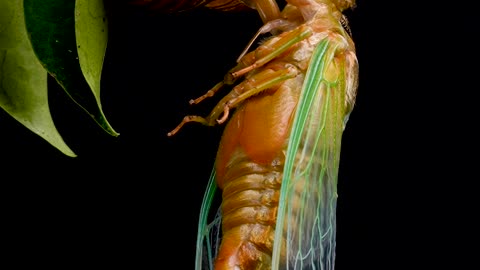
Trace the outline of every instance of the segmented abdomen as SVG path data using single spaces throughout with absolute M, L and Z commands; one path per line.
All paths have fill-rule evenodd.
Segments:
M 282 177 L 283 162 L 273 165 L 262 165 L 252 161 L 243 153 L 239 150 L 233 157 L 234 166 L 230 167 L 225 176 L 224 180 L 222 209 L 223 221 L 222 225 L 223 233 L 223 241 L 216 262 L 215 269 L 236 269 L 235 266 L 240 266 L 244 269 L 270 269 L 277 209 Z
M 271 269 L 273 247 L 275 235 L 276 223 L 284 165 L 283 151 L 279 151 L 279 155 L 269 164 L 262 164 L 251 160 L 241 149 L 237 149 L 231 157 L 230 164 L 222 180 L 223 187 L 222 196 L 222 227 L 223 233 L 221 246 L 216 259 L 215 270 L 250 269 L 262 270 Z M 286 219 L 291 219 L 288 223 L 290 227 L 283 227 L 282 247 L 286 245 L 287 229 L 296 231 L 299 216 L 299 211 L 309 212 L 308 216 L 314 217 L 318 208 L 302 205 L 307 201 L 311 204 L 319 204 L 318 200 L 325 197 L 318 194 L 317 182 L 301 178 L 296 181 L 289 215 Z M 299 249 L 308 257 L 318 254 L 319 250 L 308 252 Z M 307 229 L 301 236 L 307 238 L 312 237 Z M 286 262 L 285 257 L 290 255 L 282 253 L 282 262 Z M 302 241 L 298 239 L 289 239 L 296 242 Z M 302 224 L 311 228 L 312 224 Z M 315 220 L 305 220 L 305 222 L 312 222 Z M 305 195 L 311 199 L 305 200 Z M 295 261 L 293 257 L 291 261 Z
M 299 88 L 297 84 L 302 82 L 302 76 L 285 82 L 274 88 L 272 92 L 267 91 L 251 98 L 237 109 L 226 126 L 222 138 L 216 160 L 217 183 L 222 191 L 222 242 L 216 261 L 215 270 L 227 269 L 271 269 L 271 259 L 279 199 L 285 159 L 285 152 L 291 125 L 291 121 L 297 101 Z

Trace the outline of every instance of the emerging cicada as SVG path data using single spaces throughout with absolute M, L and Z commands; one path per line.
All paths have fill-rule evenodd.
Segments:
M 169 135 L 175 134 L 186 122 L 197 122 L 210 126 L 227 122 L 219 147 L 214 170 L 202 204 L 198 236 L 196 270 L 206 265 L 208 269 L 334 269 L 336 223 L 337 179 L 343 130 L 354 105 L 357 87 L 358 65 L 353 41 L 344 26 L 345 21 L 342 11 L 354 6 L 354 0 L 289 0 L 278 18 L 268 22 L 258 31 L 258 35 L 270 32 L 273 36 L 260 44 L 255 50 L 241 55 L 236 66 L 230 70 L 223 80 L 203 96 L 190 102 L 197 103 L 227 86 L 233 86 L 232 90 L 221 100 L 207 117 L 187 116 Z M 216 186 L 222 191 L 221 217 L 212 222 L 207 220 Z M 212 233 L 215 222 L 221 222 L 221 232 L 218 251 Z

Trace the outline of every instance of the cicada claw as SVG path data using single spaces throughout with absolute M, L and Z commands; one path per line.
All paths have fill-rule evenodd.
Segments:
M 229 103 L 225 104 L 223 113 L 222 117 L 216 120 L 218 124 L 221 124 L 225 122 L 228 118 L 229 114 L 230 106 L 228 106 L 228 104 Z

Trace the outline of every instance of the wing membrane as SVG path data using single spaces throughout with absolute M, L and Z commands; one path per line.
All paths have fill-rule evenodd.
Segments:
M 212 222 L 208 221 L 212 203 L 216 195 L 217 187 L 215 180 L 215 170 L 213 169 L 211 173 L 201 206 L 197 233 L 195 270 L 208 269 L 213 269 L 213 262 L 220 242 L 221 230 L 221 221 L 220 210 L 218 210 L 216 215 Z
M 337 54 L 343 44 L 326 36 L 318 45 L 313 52 L 297 106 L 294 121 L 289 140 L 283 176 L 278 210 L 272 259 L 272 269 L 310 269 L 333 270 L 335 255 L 337 184 L 342 135 L 351 107 L 347 106 L 346 97 L 352 86 L 350 75 L 356 67 L 347 60 L 345 54 Z M 198 228 L 195 270 L 212 269 L 221 237 L 221 218 L 219 209 L 212 222 L 208 222 L 209 214 L 216 191 L 215 173 L 213 170 L 202 203 Z
M 272 261 L 272 269 L 315 269 L 330 270 L 334 268 L 336 219 L 337 179 L 339 164 L 340 144 L 346 115 L 345 94 L 346 89 L 345 70 L 345 61 L 334 58 L 338 45 L 327 37 L 319 43 L 314 52 L 308 69 L 296 113 L 289 141 L 279 204 Z M 333 69 L 341 71 L 332 77 L 330 73 Z

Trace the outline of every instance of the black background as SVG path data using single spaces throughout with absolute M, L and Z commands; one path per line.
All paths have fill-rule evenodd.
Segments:
M 91 267 L 165 268 L 172 262 L 176 269 L 193 269 L 198 212 L 205 187 L 214 161 L 222 127 L 206 127 L 196 124 L 188 125 L 171 139 L 165 135 L 187 114 L 206 115 L 215 103 L 216 98 L 195 106 L 188 105 L 188 100 L 202 94 L 220 80 L 261 24 L 255 12 L 225 13 L 203 10 L 168 15 L 115 7 L 110 10 L 109 41 L 102 80 L 102 102 L 105 115 L 119 135 L 117 139 L 106 134 L 68 98 L 53 80 L 49 81 L 51 111 L 57 127 L 69 146 L 79 155 L 75 158 L 67 157 L 12 119 L 5 112 L 0 112 L 1 131 L 3 214 L 4 236 L 12 240 L 5 242 L 11 255 L 22 259 L 17 262 L 48 266 L 59 265 L 67 269 L 80 265 Z M 360 64 L 360 82 L 356 106 L 344 133 L 339 180 L 336 269 L 391 269 L 396 268 L 421 269 L 465 260 L 455 255 L 461 245 L 446 244 L 459 236 L 450 224 L 470 217 L 457 203 L 467 178 L 462 173 L 469 163 L 454 162 L 462 156 L 458 149 L 470 150 L 459 145 L 474 134 L 466 117 L 473 114 L 474 106 L 457 104 L 469 101 L 473 89 L 468 81 L 475 73 L 468 66 L 475 56 L 471 37 L 479 33 L 468 10 L 462 10 L 458 20 L 446 15 L 456 13 L 448 7 L 441 12 L 433 6 L 421 7 L 397 3 L 379 5 L 373 1 L 357 1 L 356 9 L 347 12 Z

